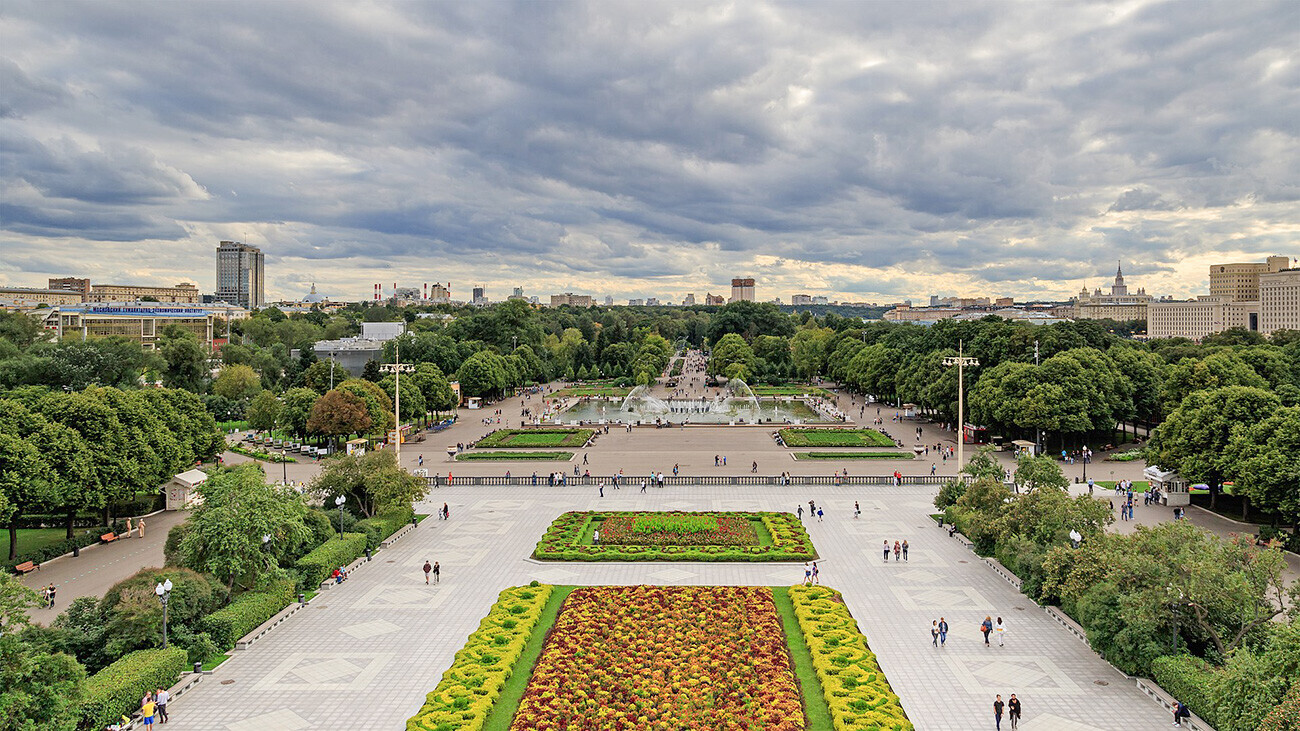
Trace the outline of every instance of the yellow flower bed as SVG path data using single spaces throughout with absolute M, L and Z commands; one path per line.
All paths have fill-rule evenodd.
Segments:
M 407 731 L 477 731 L 482 728 L 504 685 L 526 645 L 553 590 L 550 585 L 515 587 L 504 590 L 476 631 L 471 634 L 438 685 L 426 698 L 426 702 L 419 712 L 407 722 Z
M 836 731 L 912 731 L 914 727 L 906 716 L 861 632 L 836 591 L 820 586 L 795 586 L 788 590 L 800 628 L 804 634 Z

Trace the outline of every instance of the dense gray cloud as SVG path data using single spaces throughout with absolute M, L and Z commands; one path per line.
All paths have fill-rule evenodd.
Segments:
M 7 5 L 0 84 L 0 269 L 13 284 L 64 272 L 212 286 L 211 250 L 219 238 L 247 239 L 268 251 L 271 292 L 292 297 L 314 280 L 335 297 L 364 297 L 373 281 L 486 283 L 497 297 L 518 283 L 537 294 L 565 290 L 668 298 L 723 289 L 731 275 L 756 275 L 762 298 L 806 291 L 861 301 L 940 293 L 1063 297 L 1110 274 L 1116 258 L 1148 291 L 1184 295 L 1201 288 L 1207 262 L 1295 251 L 1300 175 L 1296 119 L 1300 118 L 1300 5 L 1288 2 L 1079 4 L 923 3 L 71 3 L 28 2 Z M 51 272 L 49 256 L 22 256 L 53 241 L 78 243 L 97 255 Z

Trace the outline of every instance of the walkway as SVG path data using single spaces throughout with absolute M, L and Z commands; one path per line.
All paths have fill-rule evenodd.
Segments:
M 526 558 L 552 518 L 571 509 L 791 509 L 811 498 L 830 509 L 826 523 L 806 522 L 821 556 L 824 582 L 841 590 L 916 727 L 935 731 L 962 731 L 983 725 L 995 693 L 1015 693 L 1025 702 L 1024 730 L 1157 729 L 1169 724 L 1164 711 L 929 519 L 932 491 L 921 488 L 818 488 L 791 493 L 779 488 L 667 488 L 642 496 L 636 489 L 608 490 L 603 500 L 590 488 L 450 488 L 435 489 L 424 512 L 449 502 L 452 520 L 430 519 L 340 587 L 328 592 L 248 651 L 240 652 L 172 706 L 172 728 L 230 731 L 357 727 L 398 730 L 416 712 L 502 588 L 534 580 L 561 584 L 768 585 L 797 583 L 802 577 L 801 565 L 745 564 L 539 564 Z M 1008 627 L 1006 648 L 984 648 L 976 627 L 986 614 L 1005 617 Z M 911 561 L 881 563 L 880 541 L 904 538 L 911 542 Z M 953 627 L 947 649 L 931 648 L 928 627 L 941 614 Z M 442 562 L 442 585 L 425 587 L 420 569 L 426 559 Z M 862 502 L 863 519 L 851 519 L 854 499 Z

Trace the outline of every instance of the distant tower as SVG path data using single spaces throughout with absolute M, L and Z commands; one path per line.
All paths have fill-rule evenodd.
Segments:
M 1111 296 L 1122 296 L 1128 294 L 1127 286 L 1125 285 L 1122 271 L 1122 267 L 1118 261 L 1117 264 L 1117 271 L 1114 282 L 1111 289 Z
M 259 248 L 238 242 L 228 241 L 221 241 L 216 252 L 216 295 L 219 300 L 251 309 L 260 308 L 264 303 L 264 254 Z

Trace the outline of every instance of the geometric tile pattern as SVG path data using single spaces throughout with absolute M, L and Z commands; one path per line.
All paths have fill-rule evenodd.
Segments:
M 352 606 L 357 609 L 434 609 L 447 597 L 443 590 L 446 584 L 425 585 L 421 583 L 417 585 L 381 585 L 374 587 L 356 601 Z
M 265 731 L 269 729 L 276 729 L 280 731 L 299 731 L 310 728 L 311 724 L 289 709 L 285 708 L 226 725 L 227 731 Z
M 257 683 L 258 687 L 265 689 L 289 686 L 317 689 L 346 690 L 356 691 L 366 688 L 392 656 L 388 654 L 333 654 L 326 651 L 315 653 L 297 653 L 288 657 Z
M 967 610 L 992 611 L 995 607 L 971 586 L 946 587 L 935 587 L 929 588 L 894 586 L 890 588 L 903 606 L 911 611 L 928 610 L 939 610 L 949 612 L 956 610 Z
M 401 627 L 385 620 L 381 619 L 352 625 L 340 628 L 341 631 L 357 639 L 368 639 L 400 630 Z
M 996 646 L 987 650 L 992 657 L 983 657 L 979 655 L 946 655 L 942 658 L 948 664 L 957 680 L 968 692 L 977 695 L 1004 694 L 1004 699 L 1010 691 L 1022 696 L 1031 693 L 1035 696 L 1080 694 L 1082 690 L 1051 659 L 1021 655 L 1003 656 Z

